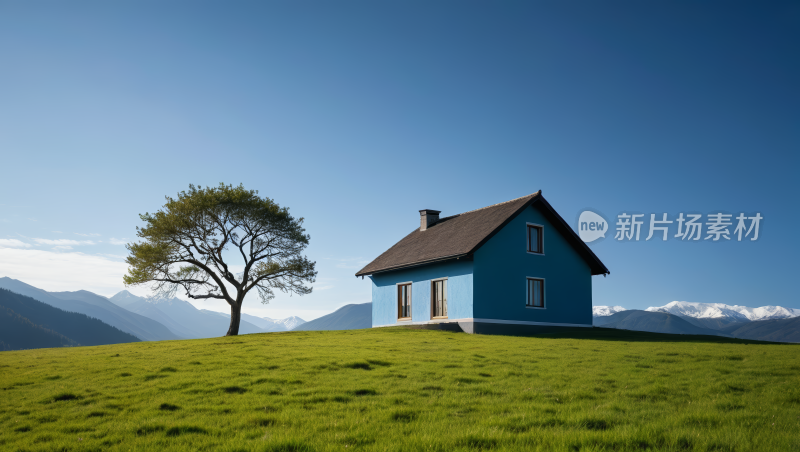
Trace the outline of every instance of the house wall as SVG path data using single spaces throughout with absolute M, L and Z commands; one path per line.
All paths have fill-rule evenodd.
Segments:
M 448 263 L 435 264 L 404 270 L 377 274 L 370 276 L 372 283 L 372 327 L 391 325 L 406 324 L 410 322 L 397 322 L 397 283 L 412 281 L 412 322 L 426 322 L 431 321 L 431 280 L 448 276 L 447 290 L 448 310 L 448 320 L 472 318 L 473 306 L 473 261 L 453 261 Z
M 476 252 L 474 258 L 474 319 L 496 319 L 513 321 L 592 325 L 592 295 L 590 267 L 534 204 L 523 211 Z M 545 309 L 526 308 L 527 286 L 526 277 L 545 278 Z M 543 225 L 543 255 L 527 253 L 527 222 Z

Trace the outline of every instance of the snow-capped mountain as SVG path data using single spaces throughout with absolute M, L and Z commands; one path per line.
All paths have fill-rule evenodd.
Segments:
M 286 330 L 291 330 L 304 323 L 307 322 L 296 316 L 292 316 L 284 319 L 278 320 L 276 321 L 282 324 L 288 329 Z
M 729 318 L 737 320 L 745 321 L 749 320 L 746 316 L 729 306 L 721 303 L 697 303 L 691 302 L 673 301 L 664 306 L 647 308 L 646 311 L 655 312 L 664 312 L 684 317 L 701 318 Z
M 265 332 L 284 331 L 291 330 L 300 325 L 306 322 L 301 318 L 294 316 L 283 319 L 274 319 L 267 317 L 258 317 L 246 314 L 242 314 L 242 318 L 262 328 Z
M 592 306 L 593 317 L 603 317 L 612 315 L 618 312 L 620 312 L 627 310 L 621 306 Z
M 674 301 L 660 307 L 649 307 L 645 311 L 656 312 L 663 312 L 681 316 L 701 319 L 708 318 L 725 318 L 733 320 L 746 321 L 767 320 L 791 318 L 800 316 L 800 309 L 785 308 L 778 306 L 766 306 L 754 308 L 735 305 L 728 305 L 721 303 L 702 303 L 679 301 Z
M 756 308 L 752 308 L 740 306 L 731 306 L 736 309 L 750 320 L 766 320 L 791 318 L 800 316 L 800 309 L 795 309 L 776 306 L 765 306 Z

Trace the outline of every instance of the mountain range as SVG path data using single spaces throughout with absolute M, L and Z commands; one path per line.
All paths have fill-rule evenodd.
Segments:
M 176 298 L 164 299 L 150 299 L 136 296 L 127 291 L 123 291 L 108 299 L 119 307 L 146 317 L 165 325 L 179 337 L 189 339 L 216 337 L 225 335 L 229 327 L 229 322 L 223 315 L 211 311 L 199 310 L 189 302 Z M 241 320 L 239 334 L 259 333 L 264 331 L 248 322 Z
M 0 289 L 0 350 L 14 350 L 36 348 L 88 345 L 100 345 L 140 341 L 137 337 L 122 331 L 97 319 L 78 313 L 65 311 L 29 297 L 12 292 L 5 289 Z
M 362 304 L 350 304 L 337 309 L 335 312 L 300 325 L 293 330 L 297 331 L 345 330 L 358 329 L 366 329 L 372 327 L 372 303 L 364 303 Z
M 769 320 L 791 318 L 800 316 L 800 309 L 787 308 L 779 306 L 765 306 L 754 308 L 736 305 L 728 305 L 721 303 L 704 303 L 680 301 L 673 301 L 663 306 L 646 308 L 645 311 L 652 312 L 664 312 L 680 316 L 700 319 L 705 318 L 723 318 L 740 321 L 746 321 Z M 593 317 L 607 316 L 627 310 L 621 306 L 593 306 Z
M 758 340 L 788 342 L 800 342 L 800 310 L 778 306 L 765 306 L 756 308 L 718 303 L 703 303 L 675 301 L 660 307 L 651 307 L 644 310 L 626 310 L 619 306 L 593 306 L 593 325 L 602 327 L 677 334 L 704 334 Z
M 261 328 L 262 332 L 272 332 L 289 331 L 293 330 L 298 326 L 306 323 L 304 320 L 297 316 L 293 316 L 283 319 L 274 319 L 267 317 L 259 317 L 242 313 L 241 316 L 242 320 L 248 322 Z M 204 311 L 224 316 L 229 323 L 230 316 L 229 314 L 220 312 L 203 310 Z
M 229 314 L 195 308 L 191 303 L 177 298 L 146 298 L 136 296 L 127 291 L 122 291 L 109 299 L 87 291 L 63 292 L 49 292 L 4 276 L 0 281 L 0 290 L 9 291 L 4 295 L 5 305 L 0 302 L 0 350 L 85 345 L 95 345 L 124 342 L 219 337 L 227 332 L 230 322 Z M 305 323 L 304 319 L 294 316 L 283 319 L 274 319 L 243 314 L 239 334 L 287 331 Z M 70 324 L 81 325 L 80 329 L 68 328 Z M 44 316 L 42 305 L 48 308 Z M 87 324 L 83 319 L 92 321 Z M 112 330 L 120 334 L 115 336 Z
M 662 307 L 650 307 L 645 310 L 652 312 L 665 312 L 686 317 L 699 318 L 728 318 L 732 320 L 746 321 L 769 320 L 790 318 L 800 316 L 800 309 L 785 308 L 778 306 L 766 306 L 753 308 L 735 305 L 728 305 L 720 303 L 702 303 L 679 301 L 674 301 Z
M 186 338 L 205 338 L 222 336 L 227 332 L 230 322 L 230 314 L 202 309 L 198 309 L 188 302 L 177 298 L 150 298 L 138 297 L 125 290 L 116 294 L 109 299 L 113 303 L 125 309 L 137 313 L 164 324 L 181 337 Z M 302 319 L 295 316 L 279 320 L 254 316 L 243 313 L 240 323 L 239 334 L 247 334 L 269 332 L 288 331 L 306 322 Z
M 0 287 L 15 293 L 33 298 L 35 300 L 65 311 L 79 313 L 94 318 L 145 341 L 178 339 L 181 338 L 162 324 L 149 318 L 122 308 L 111 302 L 106 298 L 86 291 L 70 292 L 48 292 L 11 278 L 3 277 L 0 281 Z

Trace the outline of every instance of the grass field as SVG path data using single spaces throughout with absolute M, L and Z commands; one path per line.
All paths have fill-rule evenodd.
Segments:
M 213 339 L 139 343 L 107 346 L 0 352 L 0 450 L 82 451 L 97 450 L 317 451 L 584 450 L 639 450 L 760 451 L 800 450 L 800 346 L 750 343 L 716 338 L 682 337 L 599 329 L 530 338 L 469 335 L 462 333 L 391 328 L 362 331 L 277 333 Z

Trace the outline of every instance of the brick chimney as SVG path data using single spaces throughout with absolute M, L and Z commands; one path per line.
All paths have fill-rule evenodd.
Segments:
M 420 231 L 425 231 L 429 227 L 436 223 L 439 219 L 440 211 L 428 209 L 418 211 L 420 212 Z

